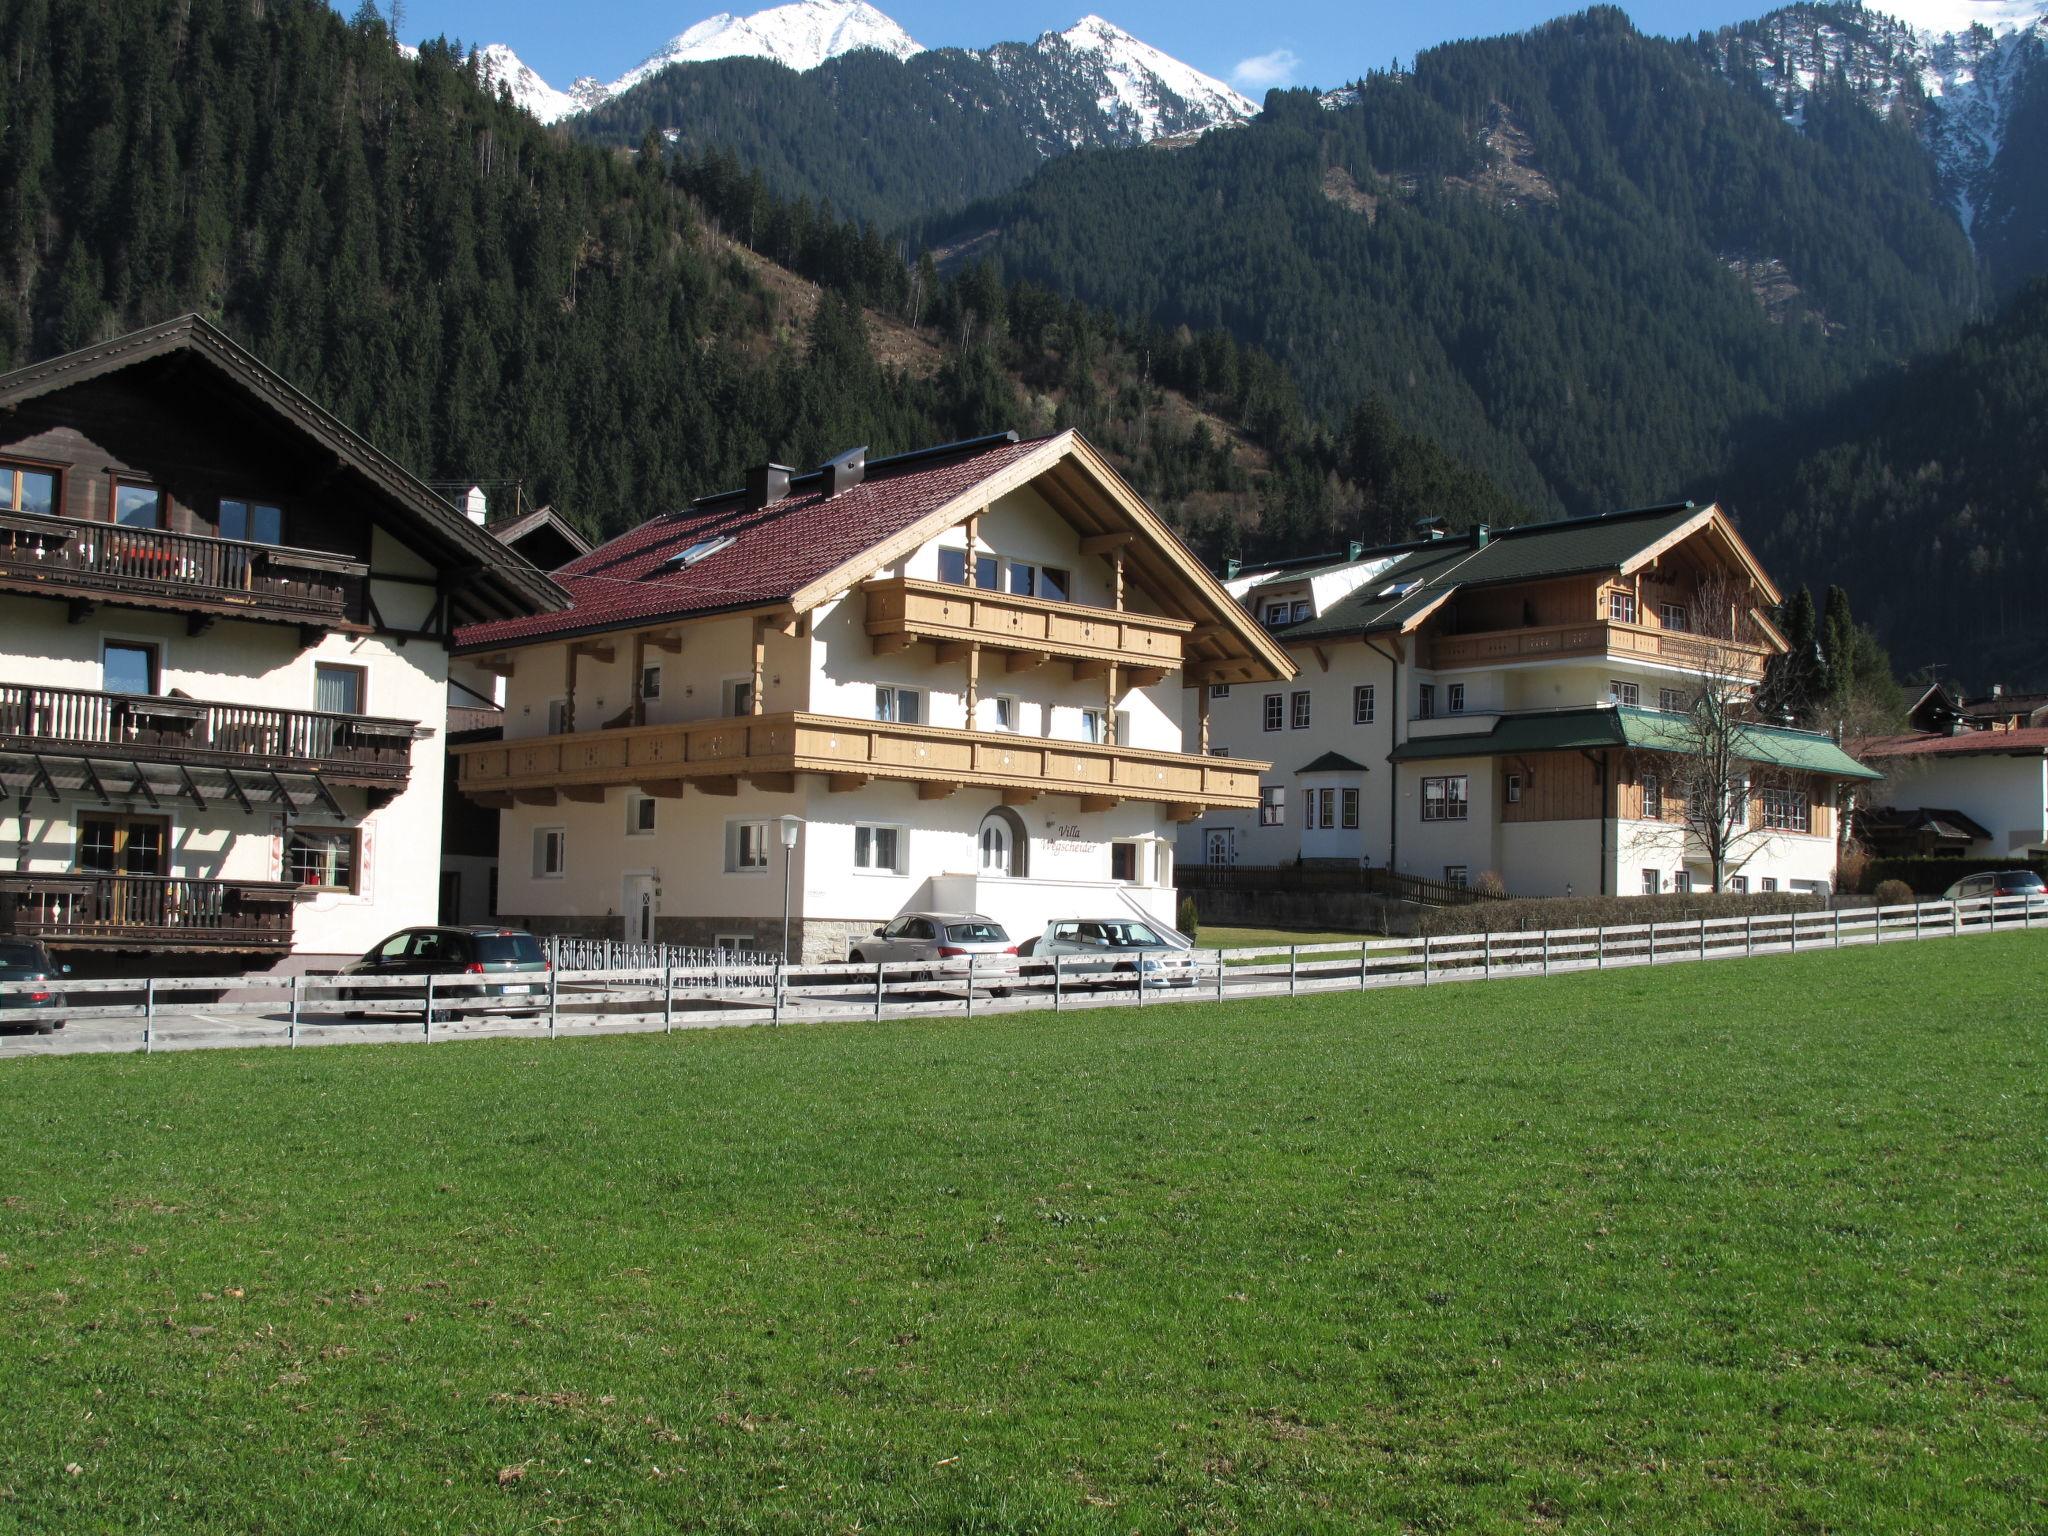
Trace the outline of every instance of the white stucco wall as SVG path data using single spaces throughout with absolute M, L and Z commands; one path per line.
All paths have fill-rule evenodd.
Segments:
M 1886 803 L 1954 809 L 1970 817 L 1992 834 L 1989 840 L 1978 840 L 1968 851 L 1972 857 L 1998 857 L 2048 844 L 2048 761 L 2040 756 L 1963 755 L 1910 757 L 1880 764 L 1893 773 L 1886 787 Z

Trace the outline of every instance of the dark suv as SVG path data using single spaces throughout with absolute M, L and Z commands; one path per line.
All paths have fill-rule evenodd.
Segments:
M 0 938 L 0 981 L 11 983 L 47 983 L 68 972 L 70 967 L 56 964 L 41 943 L 26 939 Z M 67 1003 L 63 992 L 54 987 L 30 985 L 23 989 L 0 994 L 0 1008 L 34 1010 L 34 1017 L 15 1021 L 46 1035 L 65 1025 Z
M 450 1015 L 467 1006 L 536 1000 L 546 995 L 549 964 L 536 937 L 526 931 L 479 926 L 409 928 L 393 935 L 338 973 L 343 977 L 404 976 L 490 977 L 486 983 L 449 987 Z M 337 990 L 342 1001 L 377 1006 L 424 999 L 425 986 L 353 989 L 343 986 Z

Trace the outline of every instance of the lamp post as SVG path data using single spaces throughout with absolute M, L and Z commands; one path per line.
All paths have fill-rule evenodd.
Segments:
M 784 851 L 784 882 L 781 960 L 785 970 L 788 962 L 790 917 L 790 885 L 793 856 L 803 824 L 802 818 L 792 814 L 780 817 L 780 830 L 781 844 Z

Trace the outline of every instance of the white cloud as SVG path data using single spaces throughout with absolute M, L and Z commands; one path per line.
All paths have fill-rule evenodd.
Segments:
M 1248 57 L 1240 61 L 1232 71 L 1232 83 L 1241 90 L 1253 94 L 1291 84 L 1302 62 L 1291 49 L 1280 47 L 1264 54 Z

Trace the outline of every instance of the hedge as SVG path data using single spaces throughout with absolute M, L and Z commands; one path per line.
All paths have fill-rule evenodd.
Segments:
M 1829 904 L 1825 896 L 1780 891 L 1764 893 L 1708 893 L 1589 897 L 1525 898 L 1425 910 L 1418 925 L 1417 934 L 1430 935 L 1570 929 L 1633 925 L 1822 910 Z
M 1975 874 L 2030 869 L 2048 879 L 2048 861 L 2017 856 L 1997 859 L 1921 856 L 1871 858 L 1863 868 L 1861 883 L 1865 890 L 1873 890 L 1878 883 L 1888 879 L 1900 880 L 1920 896 L 1940 896 L 1955 882 Z

